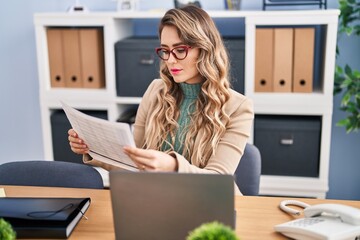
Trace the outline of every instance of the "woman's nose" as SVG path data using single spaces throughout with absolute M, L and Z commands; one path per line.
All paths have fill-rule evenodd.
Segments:
M 168 62 L 171 63 L 178 61 L 177 60 L 172 52 L 169 57 Z

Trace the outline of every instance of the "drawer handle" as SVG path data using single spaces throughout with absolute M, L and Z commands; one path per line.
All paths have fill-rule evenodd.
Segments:
M 294 141 L 292 140 L 294 139 L 281 139 L 280 142 L 282 145 L 292 145 Z
M 141 64 L 146 65 L 150 65 L 154 64 L 154 59 L 141 59 L 140 62 Z

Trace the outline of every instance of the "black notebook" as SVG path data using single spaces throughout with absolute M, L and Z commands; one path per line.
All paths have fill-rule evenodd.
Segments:
M 68 238 L 75 227 L 90 205 L 90 198 L 17 198 L 8 197 L 4 198 L 0 198 L 0 218 L 3 218 L 11 224 L 18 237 L 16 238 Z

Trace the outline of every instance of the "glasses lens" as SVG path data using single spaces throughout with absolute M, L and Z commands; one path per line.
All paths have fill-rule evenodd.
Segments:
M 167 60 L 169 58 L 170 52 L 170 51 L 163 48 L 158 48 L 157 51 L 158 56 L 162 59 L 165 60 Z
M 184 46 L 179 46 L 181 47 L 177 47 L 172 50 L 174 54 L 175 54 L 177 59 L 181 60 L 185 58 L 187 55 L 188 48 Z

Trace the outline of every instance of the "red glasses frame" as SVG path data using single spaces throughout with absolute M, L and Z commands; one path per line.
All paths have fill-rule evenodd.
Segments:
M 165 61 L 166 61 L 170 58 L 170 54 L 171 54 L 178 60 L 182 60 L 186 58 L 188 54 L 188 50 L 193 48 L 190 46 L 183 45 L 181 46 L 177 46 L 171 49 L 170 50 L 164 47 L 159 47 L 155 49 L 156 53 L 157 53 L 158 57 Z M 174 51 L 175 50 L 180 49 L 178 48 L 183 48 L 185 51 L 185 56 L 181 58 L 178 57 Z M 164 58 L 162 54 L 160 53 L 161 51 L 165 51 L 169 52 L 167 56 L 167 57 Z

